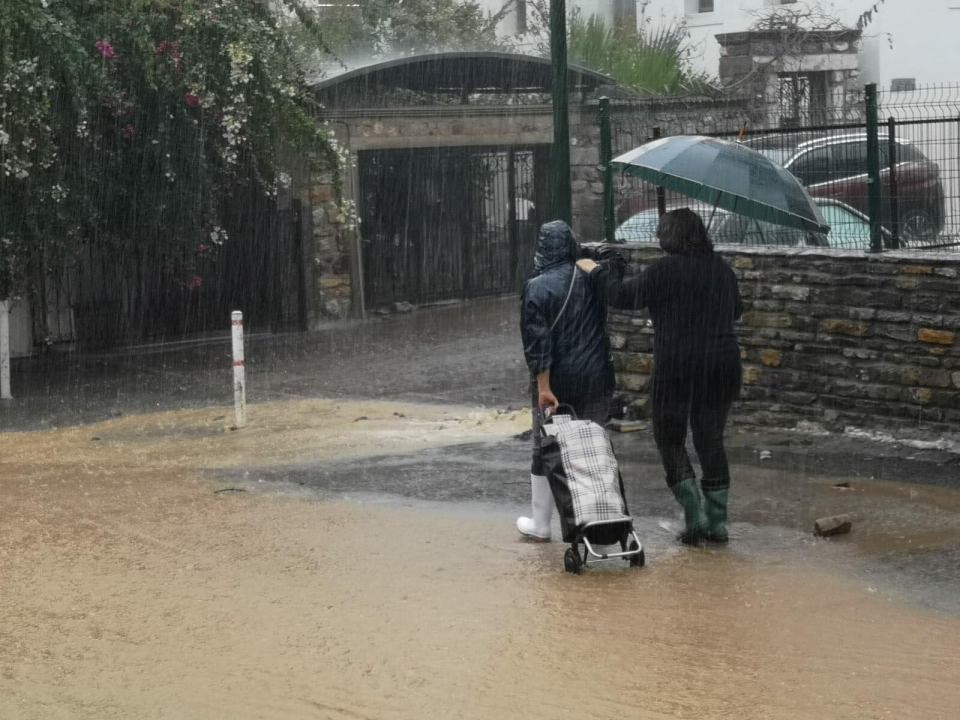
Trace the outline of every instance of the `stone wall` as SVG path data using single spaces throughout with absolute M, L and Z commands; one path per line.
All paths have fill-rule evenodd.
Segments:
M 599 110 L 596 102 L 589 105 L 578 107 L 576 113 L 571 113 L 570 124 L 571 145 L 570 150 L 573 229 L 581 241 L 593 242 L 602 240 L 603 194 L 603 174 L 600 165 L 600 141 Z
M 374 108 L 360 112 L 354 111 L 329 114 L 336 119 L 333 127 L 340 141 L 352 151 L 444 147 L 516 145 L 532 145 L 550 143 L 552 139 L 552 112 L 550 106 L 480 106 L 467 105 L 461 106 L 390 108 Z
M 353 237 L 353 226 L 345 207 L 340 204 L 336 172 L 322 161 L 316 161 L 311 167 L 309 194 L 310 222 L 312 230 L 312 272 L 306 276 L 313 279 L 313 299 L 310 316 L 314 325 L 325 319 L 343 319 L 351 316 L 353 284 L 351 278 L 351 259 L 350 244 Z
M 856 252 L 786 249 L 720 249 L 737 273 L 746 311 L 737 327 L 744 367 L 743 396 L 734 411 L 739 423 L 791 428 L 803 422 L 836 432 L 850 426 L 892 431 L 923 427 L 933 431 L 956 430 L 960 417 L 960 258 L 936 254 L 889 253 L 876 255 Z M 610 332 L 626 418 L 634 419 L 647 417 L 647 389 L 653 368 L 653 335 L 645 311 L 637 313 L 611 313 Z M 653 246 L 623 249 L 635 267 L 656 259 L 663 253 Z

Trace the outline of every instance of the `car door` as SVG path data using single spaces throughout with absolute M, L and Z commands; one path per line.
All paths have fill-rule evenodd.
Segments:
M 901 236 L 925 237 L 937 235 L 943 227 L 943 187 L 941 182 L 939 166 L 928 158 L 917 148 L 911 144 L 897 142 L 897 179 L 901 228 Z
M 835 191 L 829 194 L 819 195 L 823 197 L 831 197 L 841 201 L 863 212 L 867 212 L 869 205 L 869 182 L 866 138 L 855 138 L 836 143 L 833 147 L 837 178 Z
M 826 222 L 831 228 L 828 237 L 829 246 L 842 249 L 870 250 L 871 246 L 871 231 L 869 223 L 838 205 L 830 204 L 820 204 L 820 209 Z

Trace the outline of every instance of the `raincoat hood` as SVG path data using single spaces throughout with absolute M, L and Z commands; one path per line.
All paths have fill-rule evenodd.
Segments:
M 576 262 L 579 255 L 579 247 L 573 232 L 569 225 L 560 219 L 542 224 L 539 232 L 537 248 L 534 260 L 534 270 L 537 275 L 550 268 Z

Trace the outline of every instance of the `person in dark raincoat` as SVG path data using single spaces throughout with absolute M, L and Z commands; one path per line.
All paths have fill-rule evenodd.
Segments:
M 726 523 L 730 475 L 724 444 L 725 427 L 732 403 L 739 397 L 742 371 L 738 341 L 733 327 L 743 310 L 736 277 L 728 263 L 715 252 L 700 216 L 686 207 L 662 215 L 656 234 L 666 255 L 641 273 L 625 279 L 603 267 L 581 260 L 581 268 L 606 279 L 609 304 L 623 309 L 648 309 L 654 328 L 654 369 L 650 393 L 654 436 L 666 475 L 666 482 L 685 512 L 685 529 L 679 539 L 692 545 L 704 541 L 728 542 Z M 702 469 L 701 496 L 685 445 L 688 424 Z
M 575 263 L 582 253 L 572 230 L 564 221 L 552 221 L 540 226 L 533 275 L 524 285 L 521 298 L 521 329 L 525 358 L 530 372 L 533 409 L 533 455 L 531 469 L 532 517 L 518 517 L 517 528 L 526 537 L 545 541 L 550 539 L 550 525 L 554 501 L 542 464 L 540 445 L 541 410 L 548 407 L 554 409 L 560 404 L 569 405 L 580 419 L 589 419 L 602 425 L 608 420 L 615 379 L 606 328 L 605 287 L 600 287 L 585 273 L 578 271 Z

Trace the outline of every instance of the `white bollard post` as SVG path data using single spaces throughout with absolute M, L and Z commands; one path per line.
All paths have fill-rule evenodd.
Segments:
M 10 333 L 9 316 L 10 304 L 9 300 L 2 300 L 0 303 L 0 399 L 12 399 L 10 384 Z
M 245 369 L 243 335 L 243 315 L 241 311 L 233 311 L 231 315 L 234 386 L 235 418 L 235 428 L 244 428 L 246 421 Z

